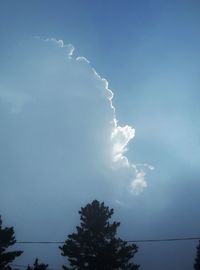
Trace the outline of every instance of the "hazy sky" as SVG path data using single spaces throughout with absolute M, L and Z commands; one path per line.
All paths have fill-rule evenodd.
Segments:
M 196 0 L 187 1 L 181 0 L 103 1 L 60 1 L 20 1 L 0 0 L 0 122 L 1 126 L 0 139 L 0 212 L 6 225 L 15 227 L 17 240 L 26 241 L 63 241 L 79 222 L 78 209 L 93 199 L 99 199 L 115 209 L 115 219 L 121 221 L 119 234 L 126 240 L 159 238 L 192 237 L 200 235 L 199 197 L 200 193 L 200 125 L 199 121 L 200 109 L 199 103 L 200 67 L 200 3 Z M 136 260 L 143 270 L 192 269 L 195 252 L 196 242 L 173 242 L 140 244 Z M 31 263 L 36 256 L 50 264 L 51 268 L 59 269 L 62 259 L 56 246 L 34 246 L 20 245 L 25 252 L 16 262 L 23 264 Z

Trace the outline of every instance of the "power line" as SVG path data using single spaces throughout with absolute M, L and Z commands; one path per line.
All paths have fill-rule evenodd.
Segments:
M 166 242 L 181 241 L 185 241 L 200 240 L 200 237 L 184 237 L 182 238 L 172 238 L 156 239 L 151 239 L 135 240 L 130 240 L 126 242 L 129 242 L 143 243 L 154 242 Z
M 183 237 L 181 238 L 171 238 L 153 239 L 148 239 L 132 240 L 128 240 L 125 242 L 137 243 L 141 243 L 158 242 L 166 242 L 183 241 L 189 241 L 200 240 L 200 237 Z M 63 244 L 66 242 L 62 241 L 18 241 L 15 243 L 20 244 Z
M 134 243 L 148 243 L 163 242 L 167 242 L 184 241 L 189 241 L 200 240 L 200 237 L 184 237 L 180 238 L 172 238 L 154 239 L 147 239 L 133 240 L 129 240 L 125 242 Z M 15 243 L 20 244 L 63 244 L 66 242 L 60 241 L 18 241 Z M 28 267 L 26 265 L 16 264 L 11 264 L 13 267 L 26 268 Z M 49 268 L 48 270 L 57 270 L 55 269 Z

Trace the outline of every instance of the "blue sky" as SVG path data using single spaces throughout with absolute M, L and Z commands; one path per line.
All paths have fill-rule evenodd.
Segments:
M 2 1 L 0 3 L 0 32 L 1 36 L 0 55 L 0 118 L 2 129 L 0 137 L 1 157 L 1 212 L 6 223 L 15 226 L 18 239 L 41 238 L 49 239 L 57 230 L 59 224 L 63 224 L 54 240 L 62 238 L 73 229 L 78 220 L 76 212 L 83 204 L 94 198 L 104 201 L 115 208 L 116 216 L 122 223 L 120 233 L 126 239 L 175 237 L 199 235 L 199 190 L 200 186 L 199 153 L 200 143 L 199 106 L 200 34 L 199 1 L 163 1 L 26 1 Z M 186 269 L 192 267 L 196 242 L 186 243 L 140 245 L 137 259 L 143 269 Z M 24 246 L 27 251 L 20 262 L 29 263 L 33 258 L 32 253 L 48 261 L 52 267 L 60 266 L 60 256 L 54 260 L 47 255 L 52 251 Z M 133 180 L 140 180 L 138 190 L 131 192 Z M 105 77 L 114 96 L 111 103 L 106 83 Z M 41 228 L 36 224 L 36 220 L 42 220 Z M 70 53 L 72 48 L 71 43 L 75 48 L 72 57 Z M 71 221 L 65 226 L 69 215 Z M 52 224 L 47 229 L 45 223 Z M 170 262 L 166 256 L 166 251 L 170 257 Z M 57 42 L 62 39 L 65 45 Z M 151 164 L 155 169 L 148 169 Z M 119 125 L 115 125 L 115 117 Z M 28 234 L 32 227 L 32 235 Z M 93 66 L 97 73 L 92 70 Z

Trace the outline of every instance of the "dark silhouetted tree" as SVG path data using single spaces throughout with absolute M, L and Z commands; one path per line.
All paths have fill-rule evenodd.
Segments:
M 16 243 L 13 226 L 8 228 L 9 227 L 2 228 L 2 224 L 1 215 L 0 218 L 0 270 L 4 270 L 11 269 L 9 265 L 9 263 L 10 263 L 15 260 L 16 257 L 20 256 L 23 252 L 21 251 L 14 251 L 6 252 L 7 248 L 8 248 Z
M 200 270 L 200 240 L 199 243 L 197 247 L 196 246 L 197 251 L 196 252 L 196 256 L 194 265 L 194 269 L 196 270 Z
M 76 232 L 69 235 L 63 246 L 58 248 L 62 251 L 61 255 L 67 257 L 71 267 L 63 266 L 63 269 L 68 270 L 76 270 L 80 269 L 95 270 L 136 270 L 140 267 L 132 261 L 134 256 L 137 251 L 137 246 L 134 244 L 131 245 L 117 237 L 116 238 L 117 229 L 120 225 L 119 221 L 111 223 L 109 221 L 114 212 L 114 210 L 95 200 L 90 204 L 88 204 L 79 211 L 81 223 L 76 228 Z
M 39 263 L 38 264 L 38 259 L 36 259 L 33 265 L 34 266 L 29 266 L 28 265 L 27 270 L 47 270 L 48 268 L 48 264 L 46 264 L 46 265 L 42 263 L 43 264 Z

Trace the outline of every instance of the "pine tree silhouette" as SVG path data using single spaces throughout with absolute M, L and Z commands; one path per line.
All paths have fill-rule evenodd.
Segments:
M 21 251 L 14 251 L 6 252 L 7 248 L 8 248 L 16 243 L 13 226 L 8 228 L 9 227 L 2 228 L 2 220 L 0 215 L 0 268 L 1 270 L 5 270 L 10 269 L 9 263 L 10 263 L 15 260 L 16 257 L 20 256 L 23 252 Z
M 76 228 L 76 232 L 69 235 L 63 246 L 59 247 L 61 251 L 61 255 L 67 257 L 71 267 L 63 266 L 63 269 L 67 270 L 71 269 L 76 270 L 85 270 L 83 269 L 92 270 L 136 270 L 140 267 L 132 261 L 132 259 L 137 251 L 137 246 L 134 244 L 129 245 L 127 242 L 122 240 L 116 236 L 118 227 L 121 226 L 119 222 L 110 223 L 109 221 L 114 212 L 114 210 L 95 200 L 90 204 L 88 204 L 79 211 L 81 223 Z
M 27 267 L 27 270 L 47 270 L 48 266 L 48 264 L 44 265 L 46 264 L 40 263 L 39 265 L 38 260 L 39 259 L 36 259 L 32 267 L 30 266 Z
M 197 247 L 196 246 L 197 251 L 196 252 L 196 256 L 194 265 L 194 269 L 196 270 L 200 270 L 200 240 L 199 243 Z

